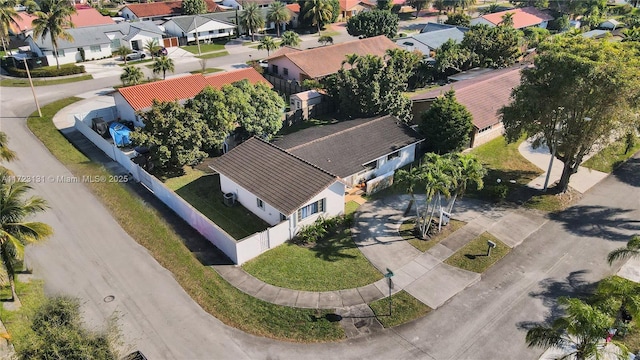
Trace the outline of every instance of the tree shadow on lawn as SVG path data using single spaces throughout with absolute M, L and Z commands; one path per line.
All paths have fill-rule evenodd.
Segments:
M 613 208 L 600 206 L 586 205 L 577 205 L 562 211 L 551 213 L 548 215 L 551 220 L 561 222 L 566 230 L 577 235 L 582 236 L 597 237 L 615 241 L 628 241 L 632 233 L 640 231 L 640 220 L 634 220 L 624 217 L 625 214 L 634 210 L 630 209 Z
M 504 170 L 488 169 L 487 174 L 484 179 L 484 188 L 478 191 L 474 187 L 470 187 L 467 193 L 469 197 L 483 200 L 492 201 L 496 200 L 492 191 L 495 186 L 500 185 L 506 186 L 509 190 L 505 201 L 517 204 L 522 204 L 528 200 L 533 196 L 540 194 L 539 191 L 528 187 L 527 184 L 538 176 L 541 172 L 521 170 Z M 517 181 L 513 184 L 511 180 Z
M 626 184 L 636 187 L 640 187 L 640 155 L 636 154 L 635 156 L 631 158 L 624 164 L 614 171 L 613 174 L 617 179 Z
M 316 257 L 322 259 L 323 261 L 334 262 L 343 259 L 352 259 L 357 256 L 345 253 L 343 252 L 346 250 L 353 249 L 357 249 L 357 246 L 351 238 L 351 231 L 347 228 L 342 228 L 335 234 L 329 236 L 325 239 L 318 241 L 309 249 L 314 252 Z

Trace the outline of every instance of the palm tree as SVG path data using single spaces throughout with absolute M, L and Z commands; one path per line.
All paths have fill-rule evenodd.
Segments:
M 322 25 L 330 21 L 333 15 L 333 8 L 331 4 L 328 0 L 310 0 L 304 3 L 307 8 L 304 17 L 311 20 L 312 24 L 317 26 L 318 34 L 320 32 Z
M 32 187 L 24 182 L 9 182 L 6 170 L 0 169 L 0 260 L 5 268 L 12 292 L 12 300 L 15 299 L 14 268 L 16 261 L 21 260 L 24 254 L 24 248 L 27 244 L 39 242 L 50 236 L 54 231 L 45 223 L 24 221 L 29 217 L 43 211 L 47 208 L 46 202 L 41 198 L 37 197 L 23 198 Z
M 558 302 L 566 307 L 566 315 L 553 321 L 552 326 L 537 326 L 529 330 L 526 335 L 526 340 L 529 347 L 539 347 L 544 348 L 553 347 L 572 352 L 564 355 L 563 359 L 571 359 L 584 360 L 594 358 L 600 359 L 609 348 L 600 346 L 603 340 L 614 323 L 613 318 L 594 307 L 578 299 L 562 298 Z M 612 343 L 618 347 L 620 351 L 613 351 L 613 356 L 619 359 L 627 359 L 628 351 L 625 345 L 613 339 Z
M 293 31 L 285 31 L 282 35 L 280 46 L 281 47 L 287 46 L 292 47 L 296 47 L 300 45 L 301 41 L 299 35 Z
M 133 51 L 125 46 L 120 46 L 119 48 L 112 52 L 113 54 L 121 56 L 124 61 L 125 65 L 127 64 L 127 60 L 126 56 L 131 53 Z
M 3 132 L 0 131 L 0 161 L 6 161 L 8 162 L 13 160 L 16 159 L 16 153 L 10 149 L 8 147 L 8 139 L 7 135 Z
M 73 37 L 64 29 L 75 27 L 71 21 L 71 15 L 76 13 L 75 7 L 70 4 L 68 0 L 43 0 L 40 5 L 41 10 L 34 13 L 37 18 L 33 20 L 33 33 L 34 39 L 42 36 L 43 40 L 48 34 L 51 38 L 52 49 L 58 69 L 60 68 L 58 57 L 58 38 L 73 42 Z
M 155 59 L 155 56 L 158 51 L 162 48 L 159 44 L 157 39 L 154 38 L 152 39 L 147 40 L 144 46 L 144 50 L 145 50 L 151 54 L 152 58 L 152 60 Z
M 265 21 L 260 10 L 260 9 L 256 3 L 250 3 L 244 8 L 243 12 L 240 16 L 240 24 L 249 31 L 253 41 L 255 41 L 255 32 L 264 27 L 265 25 Z
M 500 23 L 501 26 L 513 27 L 514 23 L 514 17 L 513 19 L 514 13 L 510 12 L 506 12 L 502 17 L 502 21 Z
M 479 191 L 484 186 L 483 179 L 487 172 L 486 171 L 476 156 L 470 153 L 463 154 L 459 153 L 448 155 L 453 164 L 454 174 L 452 175 L 456 177 L 456 186 L 453 190 L 453 195 L 447 212 L 451 213 L 454 205 L 458 197 L 462 198 L 469 184 L 474 183 Z
M 609 253 L 607 259 L 610 265 L 615 261 L 619 259 L 623 259 L 623 260 L 634 257 L 640 257 L 640 235 L 636 235 L 632 237 L 624 248 L 619 248 Z
M 277 31 L 277 36 L 280 37 L 280 31 L 281 25 L 289 22 L 291 18 L 291 13 L 284 3 L 278 1 L 274 1 L 269 7 L 267 15 L 267 20 L 271 22 L 275 23 Z
M 333 44 L 333 38 L 330 36 L 324 35 L 319 37 L 318 42 L 322 44 L 322 45 Z
M 155 61 L 153 65 L 153 72 L 154 74 L 162 72 L 163 74 L 163 79 L 166 79 L 166 72 L 169 71 L 174 72 L 175 69 L 173 60 L 170 58 L 166 56 L 162 56 L 155 60 Z
M 261 39 L 259 44 L 257 48 L 259 49 L 257 50 L 263 50 L 263 49 L 267 50 L 269 57 L 270 51 L 271 51 L 277 48 L 277 45 L 272 37 L 268 36 L 267 36 L 262 39 Z
M 8 51 L 7 47 L 9 43 L 9 30 L 12 24 L 18 26 L 17 19 L 21 19 L 21 17 L 16 11 L 14 7 L 17 5 L 15 0 L 3 0 L 0 3 L 0 39 L 2 43 L 2 47 L 5 53 Z M 10 54 L 10 48 L 9 51 Z
M 595 297 L 596 303 L 601 308 L 610 310 L 609 314 L 615 317 L 618 322 L 625 321 L 628 316 L 636 317 L 640 317 L 640 284 L 634 282 L 617 276 L 611 276 L 600 281 L 597 288 Z
M 135 85 L 139 83 L 143 79 L 144 75 L 142 71 L 136 67 L 129 65 L 124 68 L 124 71 L 120 78 L 123 82 L 123 85 Z

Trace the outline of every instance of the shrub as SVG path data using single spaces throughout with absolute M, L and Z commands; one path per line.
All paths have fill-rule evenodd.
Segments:
M 334 235 L 342 228 L 351 226 L 352 216 L 337 216 L 333 217 L 327 218 L 320 217 L 312 224 L 304 226 L 291 241 L 293 243 L 299 245 L 305 245 L 315 243 L 324 239 L 325 237 Z
M 507 196 L 509 191 L 509 187 L 507 185 L 501 184 L 499 185 L 495 185 L 490 188 L 490 192 L 493 200 L 497 202 L 503 201 L 505 200 Z
M 84 66 L 80 65 L 80 66 L 73 64 L 64 64 L 58 70 L 56 66 L 42 67 L 43 68 L 30 69 L 31 76 L 35 78 L 64 76 L 84 73 L 86 72 Z M 27 74 L 26 70 L 12 67 L 7 67 L 6 69 L 8 73 L 12 76 L 26 78 Z

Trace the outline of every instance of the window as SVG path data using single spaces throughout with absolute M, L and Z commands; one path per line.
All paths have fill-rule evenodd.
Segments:
M 317 213 L 324 212 L 326 199 L 322 199 L 317 201 L 299 209 L 297 213 L 298 222 L 312 215 Z
M 288 70 L 287 68 L 283 68 L 283 75 L 287 76 L 289 73 L 288 74 Z
M 478 129 L 478 133 L 482 133 L 483 132 L 491 129 L 492 127 L 493 126 L 489 126 L 484 128 L 479 130 Z
M 371 162 L 363 165 L 366 170 L 373 170 L 377 168 L 377 160 L 375 160 Z
M 274 74 L 278 74 L 278 66 L 274 64 L 273 66 L 272 64 L 272 71 Z
M 118 49 L 120 46 L 120 39 L 116 38 L 111 40 L 111 46 L 110 44 L 111 49 Z
M 262 209 L 264 210 L 265 208 L 264 203 L 261 199 L 257 198 L 256 197 L 257 203 L 257 207 Z
M 65 55 L 65 51 L 63 50 L 58 50 L 57 52 L 57 56 L 60 57 L 64 57 Z
M 91 45 L 90 47 L 90 51 L 93 53 L 97 53 L 101 52 L 101 48 L 100 45 Z
M 209 34 L 215 34 L 215 31 L 211 30 L 210 29 Z
M 224 33 L 227 31 L 224 29 L 220 29 L 219 28 L 218 33 Z
M 387 156 L 387 160 L 391 160 L 395 158 L 398 158 L 400 156 L 400 152 L 399 151 L 395 151 L 397 152 L 392 153 Z

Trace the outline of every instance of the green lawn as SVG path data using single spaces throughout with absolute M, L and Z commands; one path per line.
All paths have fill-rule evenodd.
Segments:
M 204 310 L 224 323 L 254 335 L 283 340 L 305 342 L 335 341 L 345 339 L 344 331 L 337 322 L 330 322 L 323 316 L 333 311 L 321 311 L 288 307 L 271 304 L 245 294 L 228 283 L 209 267 L 203 265 L 185 245 L 183 240 L 155 209 L 143 201 L 127 184 L 113 182 L 85 184 L 106 207 L 126 232 L 149 251 L 159 264 L 171 272 L 176 280 L 183 288 Z M 52 116 L 65 106 L 81 99 L 75 98 L 68 98 L 47 105 L 42 108 L 44 118 L 38 118 L 37 113 L 30 116 L 27 123 L 30 129 L 65 166 L 76 176 L 110 176 L 104 167 L 91 161 L 64 138 L 52 123 Z
M 225 46 L 222 44 L 217 44 L 213 43 L 215 44 L 200 44 L 200 49 L 202 54 L 203 54 L 216 51 L 224 50 Z M 198 50 L 198 46 L 196 45 L 189 45 L 187 46 L 183 46 L 181 47 L 182 49 L 197 55 L 199 53 Z
M 206 68 L 203 72 L 202 69 L 198 70 L 191 71 L 190 73 L 193 74 L 199 74 L 197 73 L 208 74 L 223 71 L 225 70 L 218 68 Z
M 331 30 L 327 30 L 325 31 L 321 31 L 318 37 L 327 36 L 332 37 L 337 36 L 341 34 L 339 31 Z
M 625 155 L 626 145 L 625 138 L 620 139 L 612 143 L 600 151 L 581 165 L 585 167 L 607 173 L 611 173 L 615 169 L 634 154 L 640 150 L 640 138 L 634 136 L 635 140 L 635 144 Z
M 553 187 L 545 193 L 539 193 L 530 197 L 524 204 L 525 207 L 538 210 L 551 212 L 560 211 L 566 208 L 572 204 L 578 199 L 580 198 L 581 194 L 571 188 L 565 193 L 557 193 Z
M 414 231 L 415 225 L 415 219 L 408 219 L 402 223 L 399 229 L 399 234 L 413 246 L 420 251 L 425 252 L 465 225 L 467 223 L 457 220 L 451 220 L 449 224 L 443 227 L 440 233 L 425 240 L 417 237 Z
M 81 76 L 66 78 L 49 80 L 33 78 L 33 86 L 47 86 L 63 84 L 76 82 L 93 79 L 92 75 L 87 74 Z M 29 80 L 24 78 L 8 78 L 0 80 L 0 86 L 5 87 L 29 87 L 30 85 Z
M 337 123 L 338 121 L 334 119 L 330 118 L 326 118 L 322 119 L 310 119 L 307 121 L 303 121 L 287 127 L 283 126 L 275 137 L 280 137 L 286 135 L 302 130 L 312 127 L 328 125 Z
M 124 62 L 119 64 L 117 66 L 124 67 L 131 65 L 136 65 L 148 63 L 151 63 L 155 61 L 155 59 L 151 59 L 150 57 L 148 58 L 136 60 L 128 60 L 126 64 Z
M 260 280 L 273 285 L 296 290 L 315 291 L 329 291 L 354 288 L 370 284 L 382 278 L 382 274 L 373 267 L 360 251 L 352 240 L 349 228 L 342 228 L 337 235 L 308 246 L 302 246 L 286 243 L 267 252 L 244 264 L 243 269 Z
M 13 346 L 19 349 L 24 342 L 26 337 L 33 331 L 31 328 L 33 317 L 36 311 L 46 299 L 43 288 L 43 281 L 33 280 L 27 283 L 16 281 L 16 291 L 22 305 L 19 309 L 13 311 L 7 310 L 0 303 L 0 317 L 9 335 Z M 0 336 L 7 336 L 0 333 Z
M 345 204 L 345 215 L 348 215 L 346 216 L 353 214 L 359 208 L 360 204 L 355 201 L 350 201 Z
M 203 59 L 207 59 L 220 57 L 224 56 L 229 55 L 228 51 L 219 51 L 221 52 L 216 52 L 200 55 L 202 56 L 195 56 L 198 58 Z
M 389 316 L 389 298 L 380 299 L 369 304 L 369 305 L 374 312 L 377 318 L 382 324 L 386 328 L 397 326 L 424 316 L 429 313 L 432 309 L 415 298 L 403 290 L 391 296 L 391 316 Z
M 445 260 L 445 263 L 466 270 L 478 273 L 482 273 L 503 257 L 510 252 L 510 248 L 489 233 L 484 232 Z M 487 241 L 492 240 L 497 246 L 491 250 L 491 256 L 486 256 L 488 247 Z

